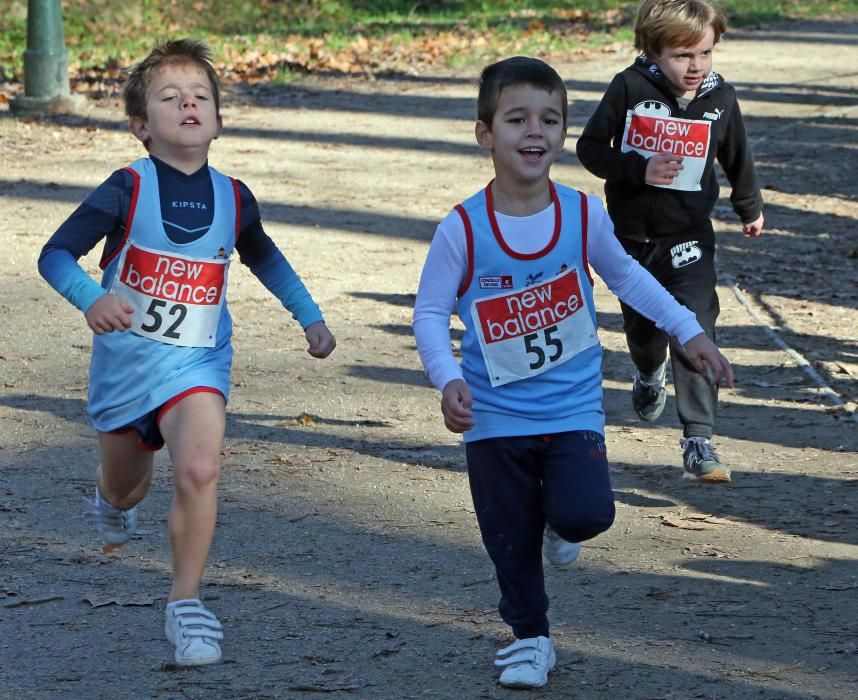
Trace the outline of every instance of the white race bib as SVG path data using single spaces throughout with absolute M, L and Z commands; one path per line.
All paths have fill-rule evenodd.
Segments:
M 707 163 L 711 124 L 708 120 L 692 120 L 669 117 L 638 114 L 628 110 L 621 148 L 622 153 L 636 152 L 647 158 L 657 154 L 668 152 L 682 157 L 682 169 L 671 184 L 655 186 L 671 189 L 686 191 L 701 191 L 700 183 Z
M 139 335 L 173 345 L 196 347 L 214 347 L 225 296 L 228 259 L 198 259 L 148 249 L 129 242 L 122 254 L 111 290 L 134 307 L 130 330 Z
M 506 292 L 474 301 L 471 307 L 472 319 L 492 386 L 497 386 L 538 375 L 569 360 L 582 351 L 598 343 L 598 337 L 585 297 L 581 292 L 577 270 L 570 269 L 537 285 L 513 292 Z

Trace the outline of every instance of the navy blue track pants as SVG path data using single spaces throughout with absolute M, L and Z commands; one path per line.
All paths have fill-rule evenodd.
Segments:
M 564 539 L 575 542 L 588 540 L 608 529 L 614 521 L 615 510 L 604 440 L 600 434 L 590 431 L 572 431 L 558 434 L 488 439 L 465 443 L 470 487 L 483 543 L 495 567 L 501 594 L 499 613 L 518 639 L 549 635 L 548 600 L 545 590 L 541 550 L 543 533 L 546 522 Z

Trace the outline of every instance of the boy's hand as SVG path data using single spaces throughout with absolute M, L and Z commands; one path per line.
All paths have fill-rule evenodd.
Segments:
M 471 410 L 472 400 L 470 391 L 464 380 L 458 379 L 449 382 L 445 385 L 442 392 L 441 405 L 442 412 L 447 429 L 455 433 L 463 433 L 472 428 L 474 423 Z
M 131 316 L 134 310 L 129 304 L 114 294 L 104 294 L 95 301 L 87 310 L 84 315 L 88 325 L 93 332 L 99 335 L 115 331 L 125 331 L 131 326 Z
M 309 345 L 307 352 L 312 356 L 318 358 L 326 358 L 333 351 L 336 346 L 336 342 L 334 337 L 323 321 L 319 321 L 309 325 L 305 331 L 305 336 Z
M 762 212 L 755 221 L 749 223 L 743 224 L 742 230 L 744 235 L 747 237 L 758 237 L 762 232 L 764 221 L 764 219 Z
M 707 377 L 712 384 L 716 385 L 723 379 L 726 386 L 732 388 L 734 384 L 734 377 L 731 365 L 715 345 L 706 335 L 701 333 L 691 339 L 683 346 L 686 354 L 697 372 Z
M 682 163 L 682 157 L 669 152 L 654 155 L 648 159 L 645 175 L 645 183 L 651 185 L 668 185 L 672 183 L 675 178 L 683 168 Z

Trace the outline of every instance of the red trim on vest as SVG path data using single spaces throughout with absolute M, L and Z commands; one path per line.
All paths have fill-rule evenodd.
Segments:
M 467 290 L 471 283 L 474 270 L 474 240 L 472 226 L 469 218 L 463 206 L 460 204 L 454 207 L 462 219 L 465 231 L 467 255 L 467 272 L 464 280 L 457 293 L 457 297 L 461 297 Z
M 525 260 L 532 260 L 540 258 L 552 250 L 559 240 L 562 223 L 561 210 L 558 198 L 553 182 L 549 180 L 549 189 L 555 213 L 555 225 L 553 235 L 546 247 L 539 251 L 527 254 L 517 253 L 507 245 L 498 226 L 493 206 L 493 199 L 491 189 L 493 179 L 485 189 L 487 211 L 493 233 L 497 241 L 506 254 L 516 259 Z
M 131 167 L 122 168 L 131 174 L 133 179 L 133 188 L 131 200 L 125 224 L 125 228 L 122 239 L 109 256 L 103 254 L 99 266 L 103 271 L 110 263 L 122 250 L 129 236 L 138 200 L 140 189 L 140 175 Z
M 581 215 L 582 219 L 581 223 L 582 237 L 582 254 L 583 266 L 592 288 L 594 283 L 589 264 L 587 249 L 588 243 L 588 202 L 586 194 L 579 191 L 581 202 Z
M 158 409 L 157 408 L 156 419 L 158 425 L 168 410 L 169 410 L 183 399 L 190 395 L 198 393 L 213 393 L 223 396 L 222 392 L 216 388 L 204 386 L 199 386 L 188 389 L 171 398 Z
M 240 193 L 237 180 L 233 178 L 230 178 L 234 192 L 236 216 L 235 217 L 235 242 L 237 242 L 240 235 L 241 213 L 241 204 Z

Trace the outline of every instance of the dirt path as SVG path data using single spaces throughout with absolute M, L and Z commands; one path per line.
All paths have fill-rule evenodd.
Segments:
M 0 541 L 0 698 L 311 698 L 321 694 L 365 698 L 503 698 L 523 695 L 497 688 L 490 658 L 507 636 L 497 616 L 494 574 L 478 539 L 458 439 L 442 429 L 435 392 L 423 380 L 409 327 L 414 290 L 433 227 L 451 206 L 488 182 L 489 164 L 472 143 L 473 75 L 369 82 L 321 81 L 231 94 L 224 115 L 228 131 L 214 146 L 211 164 L 248 182 L 261 203 L 267 227 L 318 298 L 339 340 L 335 357 L 321 363 L 304 354 L 300 331 L 249 273 L 235 265 L 231 283 L 236 355 L 219 524 L 204 592 L 226 627 L 223 665 L 176 672 L 160 628 L 170 565 L 165 526 L 172 483 L 163 457 L 134 542 L 107 557 L 83 520 L 80 498 L 91 493 L 97 445 L 84 417 L 89 338 L 81 319 L 35 275 L 35 260 L 46 237 L 109 172 L 140 155 L 113 105 L 100 105 L 85 119 L 19 122 L 0 114 L 0 195 L 6 256 L 0 282 Z M 698 488 L 680 479 L 679 430 L 672 399 L 660 424 L 644 425 L 631 417 L 628 392 L 630 372 L 615 299 L 599 288 L 609 444 L 619 514 L 613 530 L 589 544 L 574 569 L 547 573 L 559 667 L 541 698 L 649 699 L 858 699 L 858 438 L 850 410 L 858 399 L 858 238 L 858 149 L 858 25 L 834 23 L 735 34 L 718 49 L 715 67 L 737 85 L 766 190 L 768 230 L 758 242 L 743 239 L 725 201 L 717 209 L 722 275 L 721 301 L 720 341 L 735 364 L 740 385 L 722 396 L 719 449 L 736 474 L 729 488 Z M 629 51 L 559 65 L 572 97 L 570 146 L 612 75 L 632 59 Z M 570 150 L 553 174 L 559 181 L 592 191 L 602 187 L 577 164 Z M 787 353 L 750 312 L 773 328 Z

